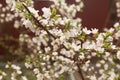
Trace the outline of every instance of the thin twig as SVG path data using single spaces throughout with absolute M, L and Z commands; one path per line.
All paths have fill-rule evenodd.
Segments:
M 80 67 L 78 63 L 77 65 L 78 69 L 78 73 L 79 73 L 82 79 L 83 80 L 85 80 L 84 76 Z
M 30 16 L 32 16 L 34 20 L 38 25 L 39 26 L 43 29 L 51 36 L 55 39 L 56 39 L 56 37 L 48 31 L 45 27 L 41 25 L 39 21 L 32 15 Z M 31 14 L 30 10 L 28 9 L 26 5 L 22 4 L 28 12 L 29 13 Z

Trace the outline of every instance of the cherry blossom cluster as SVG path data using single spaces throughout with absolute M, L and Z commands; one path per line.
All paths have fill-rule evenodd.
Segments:
M 14 11 L 16 6 L 15 0 L 6 0 L 2 3 L 4 3 L 5 1 L 6 5 L 0 4 L 0 23 L 3 23 L 13 21 L 14 22 L 14 26 L 13 24 L 14 28 L 18 28 L 17 29 L 21 26 L 20 20 L 19 19 L 22 14 L 17 15 L 19 14 L 16 12 L 17 13 L 13 13 L 13 9 Z M 33 6 L 33 1 L 31 1 L 29 5 Z
M 5 15 L 6 10 L 7 11 L 10 10 L 10 7 L 9 6 L 5 6 L 4 8 L 2 4 L 0 4 L 0 11 L 1 11 L 1 14 L 0 14 L 0 22 L 3 23 L 5 20 L 6 22 L 11 21 L 14 17 L 13 16 L 12 17 L 10 13 L 8 13 Z M 3 7 L 3 8 L 2 7 Z
M 20 67 L 14 64 L 8 63 L 5 65 L 5 69 L 11 71 L 10 75 L 9 72 L 5 71 L 2 71 L 1 69 L 0 74 L 0 80 L 9 80 L 7 79 L 12 80 L 28 80 L 26 76 L 24 76 L 22 71 Z M 7 77 L 8 76 L 10 77 Z
M 54 3 L 48 7 L 43 7 L 41 11 L 44 13 L 41 15 L 39 15 L 39 11 L 34 8 L 31 4 L 31 0 L 8 0 L 9 5 L 11 6 L 11 10 L 16 13 L 20 17 L 22 25 L 27 29 L 30 30 L 33 35 L 28 34 L 24 33 L 25 34 L 20 34 L 19 41 L 23 43 L 23 42 L 26 43 L 28 48 L 31 53 L 28 55 L 26 57 L 25 67 L 29 70 L 33 70 L 32 71 L 36 77 L 36 80 L 51 80 L 60 79 L 63 75 L 67 73 L 67 74 L 71 73 L 78 72 L 81 77 L 81 80 L 119 80 L 120 78 L 120 62 L 119 64 L 120 58 L 120 34 L 120 26 L 119 22 L 115 23 L 113 27 L 102 32 L 99 32 L 99 30 L 95 28 L 93 28 L 89 30 L 85 27 L 82 27 L 81 19 L 77 17 L 76 19 L 76 16 L 77 12 L 82 11 L 83 5 L 84 7 L 82 0 L 75 0 L 75 4 L 69 4 L 64 0 L 48 0 Z M 22 73 L 21 68 L 13 64 L 11 65 L 6 65 L 6 68 L 10 67 L 14 70 L 12 74 L 11 75 L 11 80 L 17 80 L 15 75 L 21 75 Z M 7 75 L 1 73 L 0 78 L 2 80 L 2 77 Z M 27 80 L 26 76 L 22 76 L 22 80 Z

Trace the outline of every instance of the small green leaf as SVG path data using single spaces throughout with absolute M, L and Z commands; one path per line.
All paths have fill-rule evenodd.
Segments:
M 53 8 L 51 12 L 52 13 L 51 18 L 54 18 L 56 16 L 57 12 L 55 8 Z
M 59 17 L 59 15 L 56 15 L 53 17 L 56 21 Z
M 31 62 L 31 58 L 28 58 L 28 57 L 24 60 L 27 62 Z
M 109 75 L 108 72 L 108 70 L 104 70 L 104 72 L 103 73 L 107 75 Z
M 57 12 L 55 8 L 52 9 L 52 14 L 56 15 Z
M 69 20 L 65 27 L 65 31 L 64 29 L 65 32 L 73 27 L 71 25 L 71 20 L 70 22 Z
M 78 39 L 83 41 L 85 38 L 85 33 L 84 32 L 76 37 L 78 38 Z
M 110 32 L 106 32 L 106 35 L 107 37 L 111 35 L 111 33 Z
M 3 71 L 1 69 L 0 71 L 0 75 L 1 75 Z
M 70 27 L 71 21 L 68 21 L 68 22 L 66 26 L 67 29 L 71 28 Z
M 108 48 L 110 47 L 110 42 L 104 42 L 104 46 L 103 47 L 107 49 Z
M 58 80 L 65 80 L 65 77 L 63 75 L 59 77 Z
M 82 48 L 78 51 L 85 53 L 89 51 L 86 49 L 82 49 Z M 80 55 L 81 55 L 81 54 L 80 53 Z
M 20 2 L 16 2 L 15 5 L 16 8 L 22 11 L 24 8 Z

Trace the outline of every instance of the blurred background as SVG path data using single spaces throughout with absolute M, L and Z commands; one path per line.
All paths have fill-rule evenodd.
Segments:
M 86 27 L 90 29 L 91 28 L 96 28 L 100 29 L 100 31 L 104 30 L 102 29 L 106 27 L 108 28 L 112 27 L 115 22 L 118 21 L 119 17 L 118 19 L 116 12 L 116 8 L 115 1 L 113 0 L 83 0 L 85 7 L 84 5 L 83 12 L 79 13 L 78 12 L 76 17 L 78 17 L 82 18 L 82 23 L 83 27 Z M 13 20 L 13 21 L 6 22 L 0 23 L 0 60 L 5 61 L 20 61 L 25 57 L 22 55 L 29 54 L 28 50 L 26 48 L 25 44 L 20 44 L 18 41 L 19 34 L 22 32 L 24 32 L 26 31 L 22 28 L 16 29 L 13 27 L 14 19 Z M 35 7 L 36 9 L 41 11 L 41 8 L 47 6 L 45 7 L 49 7 L 49 5 L 53 3 L 50 2 L 45 0 L 46 1 L 42 0 L 36 0 L 35 3 Z M 6 0 L 0 0 L 0 4 L 3 4 L 3 6 L 6 6 L 5 1 Z M 68 2 L 70 4 L 74 3 L 74 0 L 66 0 L 66 2 Z M 0 15 L 3 14 L 0 9 Z M 6 12 L 3 13 L 6 14 Z M 42 14 L 42 12 L 39 13 Z

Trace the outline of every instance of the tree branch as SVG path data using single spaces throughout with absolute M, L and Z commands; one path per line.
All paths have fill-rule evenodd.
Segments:
M 78 63 L 77 65 L 78 69 L 78 73 L 79 73 L 82 79 L 83 80 L 85 80 L 84 76 L 80 67 Z
M 40 23 L 33 15 L 30 16 L 32 16 L 34 20 L 38 25 L 39 26 L 44 30 L 51 36 L 55 39 L 57 38 L 52 34 L 42 25 Z M 25 4 L 22 4 L 24 7 L 28 12 L 29 13 L 31 14 L 30 10 L 29 10 Z

